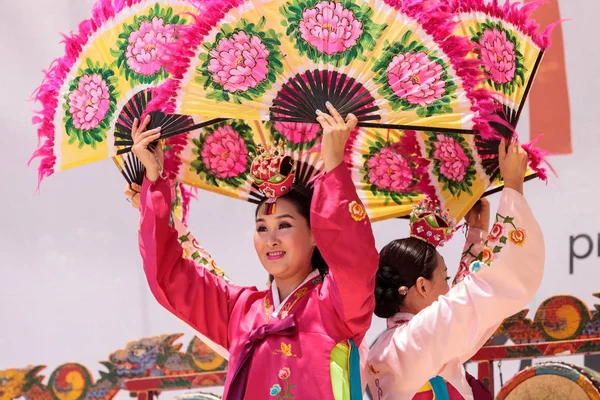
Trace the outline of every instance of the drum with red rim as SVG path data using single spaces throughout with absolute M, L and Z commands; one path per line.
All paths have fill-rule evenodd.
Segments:
M 565 363 L 548 362 L 534 365 L 523 370 L 516 375 L 502 387 L 497 397 L 497 400 L 600 400 L 600 375 L 595 371 Z

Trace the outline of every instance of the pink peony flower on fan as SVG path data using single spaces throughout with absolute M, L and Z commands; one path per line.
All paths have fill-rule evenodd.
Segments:
M 217 83 L 223 86 L 224 90 L 231 92 L 244 91 L 258 86 L 267 77 L 268 69 L 268 60 L 269 52 L 264 44 L 258 36 L 249 36 L 244 30 L 233 34 L 230 38 L 225 38 L 220 40 L 215 48 L 209 52 L 211 58 L 208 69 L 212 74 L 213 80 Z
M 430 104 L 444 95 L 446 84 L 442 78 L 443 68 L 440 64 L 429 59 L 426 53 L 422 52 L 416 53 L 403 53 L 399 54 L 393 58 L 387 69 L 388 82 L 393 92 L 399 97 L 406 100 L 410 103 L 422 106 Z
M 274 129 L 280 133 L 291 143 L 296 144 L 307 143 L 316 139 L 320 131 L 320 126 L 317 124 L 307 123 L 285 122 L 278 121 L 274 123 Z
M 68 100 L 69 112 L 72 116 L 74 128 L 82 130 L 91 130 L 97 127 L 107 114 L 110 105 L 109 92 L 108 86 L 100 74 L 93 74 L 91 75 L 85 75 L 80 78 L 76 89 L 68 95 Z
M 246 171 L 248 155 L 248 150 L 243 139 L 239 134 L 235 132 L 231 126 L 223 126 L 218 128 L 206 138 L 204 145 L 201 151 L 201 156 L 204 163 L 208 170 L 216 177 L 220 179 L 232 178 L 238 176 Z
M 481 57 L 485 70 L 490 73 L 493 80 L 501 85 L 510 82 L 514 79 L 516 69 L 516 56 L 514 43 L 507 39 L 506 32 L 494 28 L 486 30 L 481 35 L 479 40 Z
M 169 24 L 163 26 L 164 20 L 155 16 L 151 21 L 143 21 L 138 30 L 131 32 L 128 40 L 129 44 L 126 51 L 127 64 L 131 70 L 140 75 L 149 76 L 158 72 L 163 67 L 162 58 L 165 53 L 161 46 L 174 40 L 175 32 L 175 28 Z
M 413 176 L 410 164 L 403 156 L 395 151 L 391 148 L 384 148 L 374 155 L 367 161 L 368 173 L 368 181 L 380 188 L 398 192 L 404 192 L 413 184 Z
M 456 140 L 450 137 L 439 134 L 437 136 L 437 140 L 434 144 L 434 158 L 440 161 L 440 173 L 450 180 L 461 182 L 465 177 L 466 171 L 470 163 L 470 161 L 464 150 Z
M 306 9 L 303 14 L 303 20 L 300 21 L 299 28 L 302 38 L 319 51 L 329 55 L 337 53 L 341 53 L 356 45 L 363 31 L 362 22 L 355 18 L 351 10 L 346 9 L 339 3 L 331 1 L 323 1 L 316 4 L 315 8 Z

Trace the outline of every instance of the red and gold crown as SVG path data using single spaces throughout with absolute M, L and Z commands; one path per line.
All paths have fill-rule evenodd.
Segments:
M 295 167 L 293 158 L 285 153 L 284 147 L 282 143 L 275 143 L 273 146 L 258 144 L 258 155 L 254 160 L 251 166 L 251 176 L 261 191 L 268 199 L 271 203 L 291 190 L 295 179 Z
M 456 229 L 455 225 L 446 212 L 444 212 L 437 201 L 427 196 L 414 207 L 410 217 L 410 236 L 429 243 L 435 247 L 441 247 L 451 238 Z

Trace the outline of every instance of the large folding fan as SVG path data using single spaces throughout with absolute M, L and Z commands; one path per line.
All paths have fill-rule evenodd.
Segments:
M 182 32 L 182 38 L 189 48 L 183 51 L 176 45 L 168 45 L 172 61 L 168 67 L 174 78 L 161 87 L 161 95 L 155 104 L 170 112 L 209 118 L 230 117 L 234 119 L 308 123 L 314 122 L 316 109 L 324 110 L 328 100 L 345 116 L 351 112 L 359 118 L 359 126 L 422 130 L 434 130 L 440 132 L 493 134 L 486 122 L 494 110 L 484 91 L 473 91 L 480 75 L 477 61 L 465 59 L 470 49 L 468 41 L 450 35 L 454 27 L 451 14 L 445 14 L 439 6 L 426 7 L 424 2 L 409 0 L 392 5 L 382 1 L 343 0 L 337 1 L 302 0 L 224 0 L 198 6 L 203 17 Z M 434 11 L 447 17 L 445 22 L 428 19 L 428 14 Z

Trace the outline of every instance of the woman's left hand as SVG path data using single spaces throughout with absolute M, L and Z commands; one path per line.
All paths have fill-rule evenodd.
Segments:
M 126 199 L 131 202 L 132 206 L 132 207 L 137 209 L 139 208 L 139 204 L 141 188 L 138 184 L 134 183 L 130 184 L 132 185 L 127 184 L 125 188 L 124 193 L 126 195 Z
M 351 132 L 358 123 L 358 119 L 352 114 L 348 114 L 345 121 L 331 103 L 326 104 L 329 114 L 317 110 L 317 120 L 320 124 L 323 130 L 322 145 L 321 151 L 325 167 L 326 172 L 333 170 L 344 161 L 344 156 L 347 142 Z

